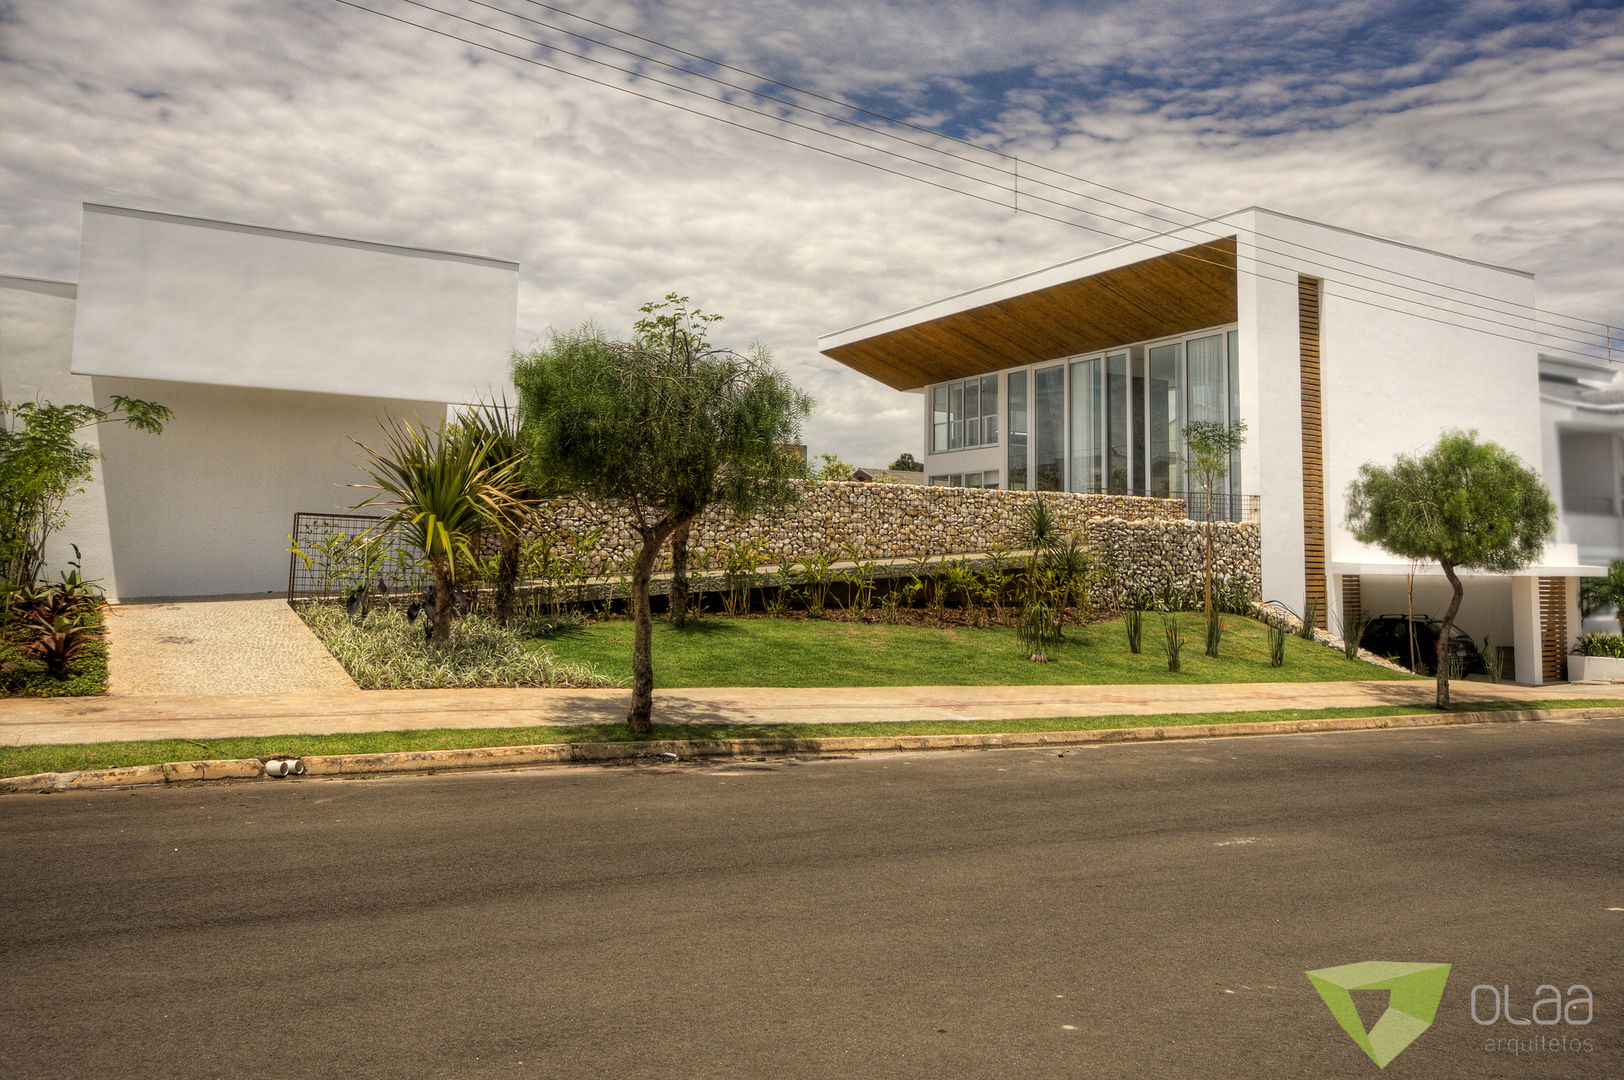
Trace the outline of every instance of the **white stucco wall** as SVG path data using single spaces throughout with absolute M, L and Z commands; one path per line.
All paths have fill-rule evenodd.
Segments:
M 1507 338 L 1518 332 L 1493 322 L 1515 322 L 1533 315 L 1533 277 L 1257 209 L 1225 218 L 1253 231 L 1267 251 L 1243 243 L 1240 282 L 1243 413 L 1250 379 L 1256 379 L 1257 413 L 1248 413 L 1250 449 L 1244 485 L 1262 496 L 1265 595 L 1302 610 L 1303 582 L 1300 356 L 1297 310 L 1297 276 L 1321 278 L 1321 389 L 1327 562 L 1393 562 L 1395 574 L 1405 572 L 1402 563 L 1354 541 L 1345 519 L 1345 493 L 1363 463 L 1390 464 L 1399 453 L 1424 454 L 1448 428 L 1470 429 L 1510 450 L 1538 472 L 1542 459 L 1536 348 Z M 1406 291 L 1403 286 L 1438 294 L 1415 301 L 1376 294 Z M 1467 302 L 1497 306 L 1503 315 L 1468 306 Z
M 47 402 L 58 405 L 94 403 L 94 392 L 89 377 L 74 375 L 69 371 L 75 314 L 75 285 L 0 275 L 0 398 L 17 405 L 27 402 Z M 51 576 L 64 569 L 74 556 L 73 545 L 79 547 L 81 572 L 87 577 L 110 585 L 112 571 L 108 519 L 99 486 L 101 465 L 92 463 L 93 478 L 84 494 L 70 497 L 63 506 L 70 516 L 66 524 L 53 534 L 46 548 L 47 568 Z M 99 445 L 99 429 L 92 427 L 80 432 L 80 441 L 95 450 Z
M 87 204 L 84 213 L 73 371 L 77 374 L 420 400 L 461 401 L 505 387 L 516 321 L 518 264 L 506 261 Z
M 119 599 L 284 591 L 288 572 L 287 538 L 296 511 L 343 511 L 370 494 L 344 485 L 365 481 L 357 465 L 364 457 L 351 438 L 377 445 L 380 417 L 391 415 L 440 423 L 445 413 L 441 403 L 97 377 L 92 380 L 97 404 L 106 408 L 113 393 L 159 401 L 174 411 L 173 419 L 159 438 L 110 425 L 102 431 L 104 486 L 114 576 L 108 584 Z

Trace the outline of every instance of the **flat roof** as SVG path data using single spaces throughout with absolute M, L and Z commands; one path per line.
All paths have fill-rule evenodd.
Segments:
M 1025 277 L 962 296 L 987 295 L 984 303 L 966 307 L 944 300 L 913 311 L 941 310 L 941 315 L 914 320 L 910 311 L 821 338 L 819 344 L 822 353 L 897 390 L 912 390 L 930 384 L 1236 322 L 1237 316 L 1236 235 L 1109 267 L 1073 280 L 1046 283 L 1051 272 L 1040 272 L 1044 283 Z

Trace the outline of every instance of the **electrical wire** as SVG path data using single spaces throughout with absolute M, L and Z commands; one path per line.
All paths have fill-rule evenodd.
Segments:
M 538 0 L 519 0 L 529 5 L 556 13 L 721 69 L 747 76 L 762 83 L 775 86 L 867 116 L 891 125 L 912 130 L 940 140 L 947 140 L 1009 162 L 1018 186 L 1020 159 L 996 148 L 930 129 L 865 107 L 853 102 L 812 91 L 767 75 L 710 58 Z M 1076 174 L 1029 160 L 1026 164 L 1050 175 L 1059 176 L 1153 206 L 1169 210 L 1194 220 L 1179 221 L 1135 207 L 1127 206 L 1045 181 L 1035 180 L 1038 184 L 1160 222 L 1176 229 L 1192 229 L 1205 232 L 1215 237 L 1227 234 L 1222 230 L 1206 230 L 1201 225 L 1210 218 L 1194 211 L 1111 186 Z M 464 0 L 583 40 L 757 96 L 787 104 L 783 99 L 697 72 L 552 24 L 529 19 L 481 0 Z M 1605 347 L 1610 343 L 1612 326 L 1598 321 L 1548 311 L 1545 313 L 1567 321 L 1559 322 L 1533 317 L 1530 321 L 1600 338 L 1597 347 Z M 1298 250 L 1330 258 L 1349 265 L 1361 266 L 1426 284 L 1434 283 L 1429 279 L 1280 237 L 1268 237 Z M 1397 286 L 1419 294 L 1492 311 L 1498 314 L 1516 314 L 1505 310 L 1410 286 L 1372 275 L 1354 274 L 1365 279 Z M 901 141 L 985 168 L 992 168 L 969 158 L 903 138 Z M 854 124 L 849 120 L 833 114 L 799 105 L 790 105 L 844 124 Z M 1454 291 L 1503 304 L 1507 302 L 1473 290 L 1460 289 Z M 1601 334 L 1566 324 L 1572 322 L 1585 323 L 1604 328 Z M 1258 245 L 1259 249 L 1271 254 L 1287 256 L 1291 253 Z M 892 133 L 866 126 L 867 130 L 893 138 L 902 138 Z M 1236 230 L 1258 237 L 1262 235 L 1253 230 L 1237 226 Z M 1153 236 L 1158 231 L 1146 228 Z
M 932 161 L 925 161 L 815 126 L 799 122 L 763 109 L 756 109 L 725 98 L 702 92 L 693 88 L 568 50 L 552 44 L 432 6 L 419 0 L 398 0 L 411 6 L 630 76 L 632 78 L 698 97 L 706 101 L 765 118 L 776 124 L 785 125 L 910 163 L 917 166 L 946 173 L 954 178 L 1009 193 L 1018 200 L 1018 187 L 1005 185 L 993 180 L 960 172 Z M 620 91 L 695 115 L 1001 207 L 1008 205 L 1002 197 L 994 198 L 707 112 L 688 107 L 655 94 L 646 93 L 614 82 L 602 80 L 557 64 L 551 64 L 537 58 L 516 53 L 482 42 L 363 5 L 352 0 L 335 0 L 342 4 L 404 25 L 414 27 L 473 47 L 537 66 L 589 82 Z M 933 154 L 945 155 L 982 169 L 994 170 L 994 167 L 816 109 L 812 109 L 738 84 L 719 79 L 673 64 L 588 37 L 549 23 L 536 20 L 479 0 L 464 1 L 533 25 L 548 29 L 686 74 L 686 76 L 694 77 L 764 99 L 773 101 L 792 109 L 801 110 L 847 126 L 852 126 L 865 133 L 876 134 L 904 142 L 907 145 Z M 1608 337 L 1570 326 L 1561 326 L 1562 330 L 1604 338 L 1595 343 L 1535 329 L 1528 329 L 1517 323 L 1508 323 L 1355 284 L 1340 282 L 1346 288 L 1357 289 L 1383 299 L 1428 308 L 1458 317 L 1535 334 L 1545 341 L 1516 337 L 1481 328 L 1397 308 L 1346 294 L 1342 298 L 1384 310 L 1403 311 L 1410 316 L 1542 347 L 1549 340 L 1569 343 L 1587 350 L 1610 348 Z M 1157 233 L 1136 222 L 1130 222 L 1091 209 L 1067 204 L 1041 195 L 1034 195 L 1028 187 L 1027 198 L 1056 206 L 1074 214 L 1083 214 L 1104 221 L 1151 233 L 1148 237 L 1126 237 L 1114 232 L 1080 222 L 1028 209 L 1017 209 L 1017 212 L 1089 231 L 1119 241 L 1138 243 L 1166 253 L 1230 269 L 1229 264 L 1202 258 L 1187 250 L 1156 247 L 1153 241 L 1167 241 L 1176 244 L 1180 242 L 1169 237 L 1166 233 Z M 905 121 L 895 121 L 885 115 L 783 83 L 741 68 L 735 68 L 599 22 L 585 18 L 546 4 L 541 4 L 537 0 L 524 0 L 537 6 L 568 15 L 594 25 L 599 25 L 625 35 L 719 67 L 737 71 L 760 81 L 841 105 L 864 114 L 1009 159 L 1009 155 L 985 147 L 976 147 L 964 140 L 933 132 Z M 1098 202 L 1155 220 L 1170 221 L 1170 220 L 1041 180 L 1034 182 L 1051 190 L 1063 191 L 1077 198 Z M 1463 306 L 1483 308 L 1497 314 L 1513 315 L 1514 313 L 1492 308 L 1448 295 L 1430 293 L 1404 286 L 1398 283 L 1355 273 L 1353 276 L 1363 277 L 1369 280 L 1379 280 L 1381 284 L 1417 292 Z M 1205 227 L 1213 219 L 1205 219 L 1202 223 L 1175 223 L 1179 230 L 1202 230 L 1215 237 L 1225 237 L 1242 231 L 1255 234 L 1256 231 L 1226 224 L 1216 228 Z M 1375 266 L 1329 252 L 1321 252 L 1309 246 L 1272 236 L 1289 245 L 1359 265 Z M 1259 278 L 1287 285 L 1295 282 L 1247 269 L 1239 265 L 1239 257 L 1234 270 L 1252 274 Z M 1249 260 L 1259 265 L 1296 273 L 1297 269 L 1253 257 Z M 1039 165 L 1039 169 L 1052 174 L 1069 176 L 1084 183 L 1114 191 L 1106 186 Z M 1269 254 L 1287 254 L 1258 246 Z M 1463 294 L 1485 296 L 1468 290 L 1457 290 Z M 1169 206 L 1152 200 L 1142 200 L 1160 206 Z M 1524 321 L 1544 322 L 1545 320 L 1523 318 Z M 1178 213 L 1191 214 L 1191 211 L 1177 210 Z M 1574 318 L 1574 321 L 1586 321 L 1564 315 L 1564 318 Z M 1391 271 L 1405 277 L 1414 276 Z M 1019 175 L 1016 176 L 1016 184 L 1019 182 Z M 1027 176 L 1030 185 L 1033 181 Z M 1561 325 L 1549 322 L 1548 325 Z

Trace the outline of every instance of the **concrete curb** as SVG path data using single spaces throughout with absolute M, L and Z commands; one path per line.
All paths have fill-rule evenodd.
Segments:
M 649 758 L 716 759 L 807 754 L 840 754 L 1038 748 L 1231 737 L 1334 732 L 1575 719 L 1624 719 L 1624 708 L 1578 708 L 1314 719 L 1024 733 L 657 741 L 550 744 L 372 754 L 322 755 L 299 759 L 306 777 L 356 777 L 458 770 L 514 768 L 546 765 L 610 763 Z M 208 760 L 29 775 L 0 780 L 0 793 L 47 793 L 234 779 L 269 779 L 265 762 L 285 759 L 275 757 L 264 759 Z

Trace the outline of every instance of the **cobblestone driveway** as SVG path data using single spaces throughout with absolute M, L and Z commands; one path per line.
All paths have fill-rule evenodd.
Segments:
M 357 689 L 352 679 L 322 646 L 282 598 L 241 599 L 130 603 L 112 606 L 108 622 L 110 681 L 112 695 L 224 693 L 281 693 Z

